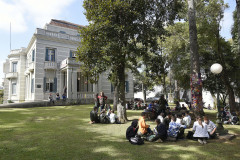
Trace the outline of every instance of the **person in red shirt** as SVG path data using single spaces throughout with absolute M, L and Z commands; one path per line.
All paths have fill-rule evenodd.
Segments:
M 107 100 L 107 96 L 104 95 L 104 92 L 100 92 L 100 96 L 98 96 L 99 101 L 100 105 L 100 110 L 101 112 L 104 108 Z

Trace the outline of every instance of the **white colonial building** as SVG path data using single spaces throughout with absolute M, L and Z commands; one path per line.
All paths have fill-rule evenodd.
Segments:
M 37 28 L 30 41 L 27 48 L 23 48 L 15 50 L 12 50 L 3 66 L 3 70 L 5 74 L 4 83 L 4 104 L 11 101 L 14 102 L 35 101 L 48 100 L 49 93 L 53 93 L 54 97 L 56 93 L 63 94 L 65 85 L 67 88 L 67 99 L 80 99 L 87 98 L 92 99 L 97 92 L 103 91 L 109 99 L 113 99 L 113 91 L 111 83 L 107 79 L 107 73 L 102 73 L 97 84 L 93 84 L 89 83 L 88 78 L 83 76 L 81 72 L 81 63 L 75 60 L 75 53 L 80 43 L 80 36 L 78 32 L 79 27 L 84 27 L 75 24 L 60 20 L 56 20 L 52 19 L 50 23 L 46 24 L 44 28 Z M 133 90 L 133 77 L 131 73 L 128 73 L 126 77 L 126 99 L 133 99 L 134 95 Z

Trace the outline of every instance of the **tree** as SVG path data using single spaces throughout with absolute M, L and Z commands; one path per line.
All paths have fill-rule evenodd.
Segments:
M 188 8 L 189 28 L 190 49 L 191 65 L 191 71 L 190 69 L 191 75 L 191 87 L 192 103 L 192 107 L 195 108 L 195 112 L 198 113 L 202 114 L 203 112 L 202 93 L 202 83 L 200 70 L 199 57 L 198 50 L 197 31 L 195 15 L 195 7 L 194 0 L 188 0 Z
M 90 23 L 89 26 L 80 30 L 81 40 L 81 44 L 78 49 L 78 60 L 82 62 L 82 71 L 87 75 L 91 77 L 98 77 L 98 74 L 108 70 L 109 72 L 109 79 L 112 80 L 117 88 L 118 96 L 121 103 L 125 106 L 125 69 L 135 70 L 137 66 L 137 58 L 147 54 L 148 49 L 149 51 L 154 52 L 158 50 L 157 45 L 157 38 L 164 34 L 164 26 L 169 23 L 173 23 L 179 8 L 181 5 L 180 1 L 168 0 L 164 1 L 158 0 L 128 0 L 124 1 L 120 0 L 107 0 L 103 1 L 93 0 L 85 0 L 84 3 L 85 13 L 86 17 Z M 127 120 L 126 111 L 124 107 L 124 114 L 119 118 L 123 121 Z

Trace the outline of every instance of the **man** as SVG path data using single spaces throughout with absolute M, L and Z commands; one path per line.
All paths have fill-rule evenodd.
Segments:
M 189 128 L 191 123 L 191 118 L 188 113 L 190 112 L 186 111 L 188 112 L 184 113 L 183 124 L 186 125 L 187 128 Z
M 150 128 L 149 129 L 150 125 L 146 125 L 145 118 L 146 118 L 146 114 L 147 113 L 143 112 L 141 113 L 141 117 L 140 117 L 138 122 L 139 128 L 139 135 L 146 135 L 147 133 L 151 133 L 151 129 Z
M 116 114 L 114 114 L 114 110 L 109 110 L 110 116 L 109 114 L 110 123 L 115 124 L 113 123 L 119 124 L 118 118 Z
M 99 123 L 99 119 L 97 111 L 98 109 L 97 105 L 96 107 L 95 105 L 93 109 L 90 113 L 90 121 L 91 119 L 90 123 L 92 124 L 95 123 Z
M 159 108 L 160 112 L 159 110 L 160 114 L 161 112 L 165 113 L 166 108 L 168 105 L 167 101 L 165 100 L 164 95 L 162 95 L 159 100 Z
M 100 92 L 100 96 L 98 96 L 100 105 L 100 110 L 101 112 L 104 108 L 107 100 L 107 96 L 104 95 L 104 92 Z
M 161 123 L 159 119 L 156 119 L 155 121 L 157 125 L 155 129 L 154 128 L 155 136 L 151 141 L 155 141 L 159 140 L 157 141 L 162 142 L 167 138 L 167 129 L 165 125 L 166 124 Z
M 182 138 L 184 134 L 184 130 L 181 129 L 180 131 L 180 128 L 184 128 L 184 126 L 180 125 L 182 124 L 176 123 L 176 117 L 174 116 L 172 116 L 171 121 L 169 124 L 168 135 L 169 137 L 178 138 Z
M 209 135 L 209 138 L 214 139 L 216 136 L 216 125 L 210 120 L 209 119 L 207 116 L 204 116 L 204 121 L 207 126 L 207 130 Z

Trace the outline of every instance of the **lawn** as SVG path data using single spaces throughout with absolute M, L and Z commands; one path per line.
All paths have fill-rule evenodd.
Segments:
M 47 159 L 51 160 L 60 159 L 68 160 L 77 159 L 90 159 L 94 160 L 101 159 L 141 159 L 145 160 L 150 159 L 213 159 L 240 159 L 240 137 L 238 136 L 231 141 L 212 140 L 206 145 L 200 145 L 198 142 L 189 140 L 182 140 L 175 142 L 154 143 L 146 142 L 144 145 L 140 146 L 131 145 L 125 138 L 125 134 L 126 128 L 130 125 L 131 121 L 125 124 L 89 124 L 89 113 L 92 108 L 92 105 L 82 105 L 78 106 L 44 107 L 38 108 L 16 109 L 0 109 L 0 160 L 11 160 L 18 159 L 22 160 L 35 159 Z M 231 133 L 240 134 L 240 126 L 225 126 Z M 140 115 L 141 111 L 128 111 L 128 116 L 129 120 L 136 118 Z M 210 116 L 214 116 L 215 112 L 213 111 L 206 111 Z M 152 122 L 148 121 L 152 127 L 156 125 Z

